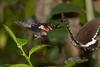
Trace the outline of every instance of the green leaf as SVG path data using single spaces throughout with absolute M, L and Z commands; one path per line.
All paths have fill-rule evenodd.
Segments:
M 25 16 L 26 18 L 34 15 L 35 13 L 36 8 L 35 10 L 36 5 L 35 7 L 36 3 L 36 0 L 28 0 L 26 3 L 25 7 L 25 11 L 23 12 L 25 12 Z
M 15 35 L 9 27 L 5 25 L 3 25 L 5 29 L 13 39 L 18 46 L 18 43 Z
M 86 13 L 85 13 L 85 8 L 84 7 L 86 6 L 84 4 L 85 4 L 85 1 L 84 0 L 72 0 L 72 2 L 70 4 L 66 4 L 66 3 L 65 4 L 60 4 L 55 7 L 52 11 L 51 13 L 47 20 L 49 23 L 53 23 L 54 24 L 54 23 L 58 23 L 59 22 L 60 24 L 62 18 L 61 18 L 61 15 L 59 14 L 64 13 L 66 15 L 68 14 L 70 16 L 70 13 L 76 13 L 76 14 L 79 14 L 79 17 L 80 17 L 80 23 L 82 25 L 85 24 L 86 21 Z M 68 13 L 69 13 L 69 14 Z
M 80 13 L 80 8 L 75 5 L 71 4 L 69 4 L 63 3 L 65 4 L 60 4 L 58 5 L 53 9 L 51 14 L 53 15 L 61 13 L 67 13 L 71 12 Z
M 51 13 L 47 20 L 49 23 L 55 23 L 56 22 L 57 24 L 57 21 L 61 21 L 62 20 L 61 15 L 61 13 L 64 13 L 65 17 L 67 17 L 71 15 L 68 13 L 75 13 L 73 14 L 77 15 L 75 14 L 80 15 L 81 12 L 82 14 L 82 12 L 81 8 L 77 6 L 78 5 L 63 3 L 65 4 L 60 4 L 58 5 L 54 8 L 53 9 L 51 12 Z
M 17 44 L 18 42 L 19 46 L 23 46 L 27 44 L 28 42 L 28 40 L 27 39 L 23 39 L 17 38 Z
M 48 45 L 36 45 L 38 46 L 34 46 L 29 52 L 29 59 L 32 54 L 33 53 L 47 46 Z
M 31 67 L 29 65 L 25 64 L 14 64 L 12 65 L 8 66 L 10 67 Z
M 72 67 L 76 65 L 76 64 L 83 63 L 89 60 L 87 59 L 82 59 L 78 57 L 70 57 L 72 58 L 67 58 L 69 59 L 65 61 L 66 67 Z
M 16 38 L 16 36 L 14 34 L 8 26 L 4 25 L 5 30 L 6 30 L 13 39 L 17 45 L 18 46 L 23 46 L 28 43 L 28 40 L 24 39 Z
M 61 29 L 56 29 L 47 33 L 49 34 L 47 36 L 51 43 L 58 43 L 61 42 L 59 43 L 64 43 L 65 39 L 67 36 L 67 30 L 63 28 L 59 28 Z

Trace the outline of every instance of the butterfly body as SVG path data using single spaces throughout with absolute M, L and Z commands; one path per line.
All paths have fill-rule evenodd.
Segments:
M 38 37 L 45 36 L 48 34 L 46 33 L 52 30 L 52 25 L 48 24 L 40 24 L 36 25 L 32 25 L 31 28 L 28 29 L 32 30 L 35 35 L 36 36 L 40 36 Z

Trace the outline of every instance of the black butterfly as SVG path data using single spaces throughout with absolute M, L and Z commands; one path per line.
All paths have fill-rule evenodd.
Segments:
M 23 20 L 15 22 L 17 23 L 17 24 L 29 29 L 33 31 L 35 37 L 38 38 L 43 37 L 41 36 L 46 36 L 48 34 L 46 33 L 52 30 L 53 30 L 54 26 L 52 24 L 46 23 L 39 23 L 35 17 L 33 15 L 33 17 Z
M 77 38 L 74 38 L 68 26 L 67 27 L 68 30 L 71 36 L 73 43 L 74 41 L 74 46 L 78 47 L 86 51 L 88 51 L 86 50 L 92 51 L 100 47 L 98 37 L 100 26 L 100 20 L 96 19 L 97 20 L 93 20 L 84 25 L 79 31 L 76 37 Z

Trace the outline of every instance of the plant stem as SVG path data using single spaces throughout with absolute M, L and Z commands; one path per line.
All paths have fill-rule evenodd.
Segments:
M 86 9 L 87 21 L 89 21 L 93 19 L 94 19 L 94 13 L 92 0 L 85 0 L 86 4 L 85 2 L 86 5 Z
M 17 47 L 21 50 L 22 54 L 26 59 L 30 66 L 30 67 L 34 67 L 33 66 L 31 62 L 30 59 L 25 52 L 22 47 L 22 46 Z

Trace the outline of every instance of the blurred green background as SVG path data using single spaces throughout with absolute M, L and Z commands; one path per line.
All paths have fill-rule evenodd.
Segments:
M 47 23 L 49 22 L 53 24 L 57 24 L 61 23 L 63 25 L 61 22 L 61 19 L 57 18 L 54 18 L 56 13 L 58 14 L 62 12 L 67 12 L 65 13 L 73 12 L 81 14 L 79 15 L 81 16 L 76 16 L 73 18 L 68 19 L 73 22 L 74 20 L 74 23 L 71 23 L 71 28 L 73 32 L 74 35 L 76 35 L 81 26 L 85 24 L 86 23 L 85 10 L 84 11 L 85 5 L 84 0 L 0 0 L 0 64 L 18 64 L 27 63 L 25 60 L 25 59 L 21 54 L 20 50 L 17 48 L 16 44 L 4 29 L 3 24 L 9 26 L 16 36 L 16 37 L 28 39 L 29 41 L 29 43 L 24 47 L 23 47 L 26 51 L 27 55 L 30 49 L 36 45 L 42 44 L 41 40 L 34 40 L 34 37 L 32 31 L 28 30 L 25 28 L 21 27 L 16 24 L 16 21 L 25 19 L 29 18 L 33 16 L 36 16 L 37 20 L 41 23 Z M 48 47 L 44 48 L 41 50 L 34 53 L 31 58 L 32 63 L 37 67 L 52 66 L 64 66 L 65 64 L 65 60 L 69 59 L 68 58 L 73 56 L 74 57 L 79 56 L 79 50 L 71 45 L 72 44 L 68 33 L 65 29 L 66 28 L 62 28 L 60 29 L 55 29 L 55 30 L 48 33 L 48 37 L 50 41 L 48 45 L 51 45 L 51 47 Z M 83 12 L 79 13 L 80 11 L 81 10 L 77 10 L 75 6 L 74 8 L 73 5 L 70 7 L 69 7 L 70 5 L 62 10 L 58 8 L 63 8 L 61 7 L 54 9 L 54 12 L 52 9 L 57 5 L 64 2 L 69 3 L 71 3 L 70 2 L 75 5 L 82 9 Z M 94 64 L 92 61 L 90 65 L 94 67 L 99 67 L 100 63 L 100 59 L 98 59 L 100 55 L 98 54 L 100 51 L 100 49 L 93 54 L 93 59 L 95 59 Z M 95 15 L 98 19 L 100 16 L 99 11 L 100 13 L 100 8 L 98 8 L 99 4 L 100 4 L 100 0 L 95 1 L 93 0 L 94 5 L 95 9 Z M 75 66 L 78 67 L 84 67 L 84 65 L 82 66 L 78 65 L 80 66 Z M 86 66 L 88 67 L 88 65 Z

